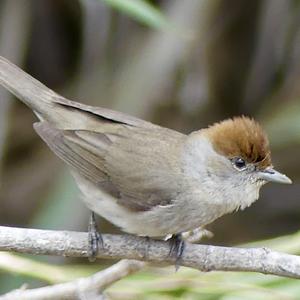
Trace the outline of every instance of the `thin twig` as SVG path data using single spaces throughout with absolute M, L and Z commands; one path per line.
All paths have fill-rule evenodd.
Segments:
M 52 299 L 61 300 L 77 300 L 90 299 L 88 300 L 104 299 L 102 293 L 104 289 L 113 283 L 130 274 L 139 270 L 144 266 L 143 262 L 132 260 L 121 260 L 121 261 L 106 269 L 91 276 L 86 278 L 82 278 L 69 282 L 33 289 L 27 290 L 23 288 L 10 292 L 0 297 L 0 300 L 48 300 Z

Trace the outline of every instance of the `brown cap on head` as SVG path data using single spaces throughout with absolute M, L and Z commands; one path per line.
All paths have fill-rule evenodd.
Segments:
M 257 164 L 258 168 L 263 169 L 272 165 L 268 139 L 263 129 L 255 120 L 242 116 L 216 123 L 212 126 L 206 129 L 205 128 L 205 133 L 210 139 L 215 150 L 219 153 L 229 158 L 237 157 L 241 157 L 249 163 L 253 163 Z

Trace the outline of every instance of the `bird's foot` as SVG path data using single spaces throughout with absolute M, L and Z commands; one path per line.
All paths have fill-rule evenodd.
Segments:
M 98 231 L 96 222 L 94 212 L 91 212 L 91 214 L 88 229 L 88 258 L 90 262 L 94 262 L 96 259 L 96 258 L 99 248 L 104 248 L 104 245 L 101 233 Z
M 175 267 L 176 271 L 178 270 L 180 265 L 181 261 L 185 246 L 185 243 L 183 239 L 182 238 L 181 234 L 174 234 L 168 240 L 170 244 L 170 247 L 169 256 L 175 258 Z

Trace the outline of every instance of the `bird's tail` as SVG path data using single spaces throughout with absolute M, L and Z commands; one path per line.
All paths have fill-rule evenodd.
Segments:
M 89 117 L 79 109 L 77 110 L 71 105 L 77 106 L 71 101 L 66 99 L 53 91 L 6 59 L 0 56 L 0 85 L 1 85 L 8 90 L 33 110 L 40 120 L 44 120 L 54 125 L 58 128 L 65 129 L 70 129 L 80 127 L 85 128 L 87 124 L 92 122 Z
M 59 95 L 25 72 L 4 58 L 0 56 L 0 84 L 32 109 L 41 121 L 45 121 L 52 126 L 58 129 L 70 130 L 74 129 L 79 130 L 91 130 L 97 132 L 104 132 L 114 130 L 120 124 L 143 128 L 159 128 L 156 125 L 125 114 L 104 108 L 94 107 L 69 100 Z
M 43 116 L 45 112 L 53 107 L 53 99 L 60 97 L 60 96 L 50 89 L 41 83 L 1 56 L 0 57 L 0 84 L 7 89 L 18 98 L 27 105 L 35 112 L 39 115 Z

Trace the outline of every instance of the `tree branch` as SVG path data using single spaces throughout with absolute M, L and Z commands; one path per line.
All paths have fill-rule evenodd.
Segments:
M 101 296 L 104 289 L 111 284 L 130 274 L 139 270 L 144 266 L 143 262 L 132 260 L 121 260 L 121 261 L 106 269 L 91 276 L 86 278 L 82 278 L 69 282 L 38 288 L 27 290 L 23 288 L 10 292 L 0 297 L 0 300 L 47 300 L 54 299 L 58 300 L 61 299 L 65 300 L 88 299 L 105 299 Z
M 256 272 L 300 279 L 300 257 L 273 251 L 265 248 L 238 248 L 191 244 L 187 243 L 181 260 L 180 265 L 206 271 L 218 270 L 219 271 L 241 271 Z M 0 226 L 0 250 L 5 251 L 13 251 L 21 253 L 53 255 L 72 257 L 87 257 L 88 236 L 87 233 L 64 231 L 58 231 L 15 228 Z M 103 234 L 104 245 L 104 249 L 99 249 L 97 256 L 99 258 L 114 259 L 133 259 L 151 262 L 158 265 L 175 264 L 175 259 L 169 256 L 169 243 L 164 241 L 149 239 L 128 235 L 113 235 Z

